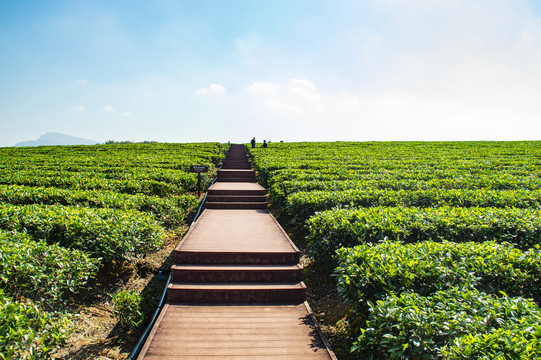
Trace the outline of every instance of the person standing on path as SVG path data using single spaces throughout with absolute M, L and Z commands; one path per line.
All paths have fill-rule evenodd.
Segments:
M 254 148 L 256 147 L 256 141 L 255 136 L 253 139 L 252 137 L 251 143 L 251 147 Z

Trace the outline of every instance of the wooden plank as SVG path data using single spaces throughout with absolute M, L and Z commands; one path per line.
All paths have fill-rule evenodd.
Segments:
M 196 349 L 185 348 L 180 344 L 176 343 L 178 347 L 170 348 L 161 347 L 156 349 L 151 346 L 148 351 L 148 355 L 189 356 L 211 356 L 219 358 L 223 356 L 233 356 L 246 355 L 251 356 L 272 355 L 276 356 L 299 355 L 314 355 L 326 351 L 320 348 L 316 349 L 307 349 L 303 347 L 290 347 L 284 348 L 266 347 L 256 348 L 250 347 L 236 348 L 216 348 L 216 347 Z
M 173 355 L 171 356 L 162 354 L 160 355 L 150 355 L 144 358 L 150 360 L 192 360 L 190 359 L 198 360 L 202 360 L 209 359 L 216 360 L 216 357 L 209 356 L 205 355 Z M 219 359 L 232 360 L 277 360 L 276 355 L 221 355 Z M 329 359 L 325 354 L 312 354 L 308 355 L 281 355 L 280 360 L 308 360 Z
M 299 251 L 292 244 L 287 236 L 276 223 L 274 219 L 267 210 L 222 210 L 206 209 L 193 227 L 176 249 L 178 251 L 183 250 L 229 252 L 262 252 L 262 249 L 271 249 L 275 252 L 295 252 Z
M 332 359 L 319 335 L 308 310 L 303 304 L 298 305 L 274 306 L 251 305 L 245 306 L 206 306 L 168 305 L 166 312 L 156 326 L 151 343 L 142 359 L 165 359 L 169 356 L 180 358 L 206 358 L 273 359 Z
M 313 329 L 309 332 L 301 327 L 284 329 L 270 326 L 265 328 L 265 327 L 223 328 L 194 328 L 193 325 L 188 326 L 176 325 L 173 326 L 169 325 L 167 326 L 159 326 L 155 328 L 160 331 L 159 338 L 163 336 L 176 336 L 180 338 L 181 334 L 200 335 L 204 337 L 226 335 L 245 336 L 243 335 L 252 336 L 256 336 L 262 334 L 262 333 L 270 335 L 279 336 L 283 335 L 304 337 L 308 333 L 313 334 Z
M 275 317 L 279 316 L 290 317 L 290 314 L 296 314 L 300 316 L 306 315 L 299 310 L 297 305 L 275 305 L 271 306 L 251 305 L 236 306 L 228 305 L 210 305 L 204 306 L 182 305 L 171 305 L 168 310 L 169 314 L 181 314 L 186 317 L 198 317 L 207 316 L 214 317 L 218 315 L 222 317 L 236 317 L 240 315 L 247 316 L 250 314 L 255 314 L 260 317 L 264 316 Z
M 232 333 L 228 331 L 219 333 L 218 342 L 235 342 L 268 341 L 295 340 L 293 341 L 305 340 L 309 336 L 304 332 L 279 332 L 260 334 L 262 333 L 256 332 L 242 334 Z M 158 340 L 154 340 L 155 342 L 162 341 L 184 341 L 189 347 L 189 343 L 202 342 L 208 342 L 209 333 L 203 330 L 198 333 L 188 332 L 180 335 L 177 331 L 170 331 L 169 333 L 163 332 Z

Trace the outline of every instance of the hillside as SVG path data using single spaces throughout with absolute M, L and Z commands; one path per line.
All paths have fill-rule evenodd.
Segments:
M 20 142 L 15 144 L 14 147 L 39 146 L 64 145 L 94 145 L 98 143 L 97 141 L 81 138 L 64 134 L 54 132 L 50 132 L 41 136 L 36 140 L 32 140 Z

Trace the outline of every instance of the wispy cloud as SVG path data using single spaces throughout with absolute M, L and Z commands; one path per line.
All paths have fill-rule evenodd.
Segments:
M 306 79 L 299 79 L 291 78 L 284 84 L 279 84 L 267 82 L 257 82 L 249 86 L 245 92 L 260 99 L 268 110 L 294 114 L 309 112 L 316 108 L 320 109 L 322 105 L 320 101 L 322 97 L 321 93 L 316 88 L 314 83 Z
M 117 110 L 116 108 L 110 105 L 108 105 L 104 107 L 104 110 L 109 112 L 113 112 Z
M 121 115 L 123 117 L 129 118 L 133 118 L 134 116 L 134 114 L 130 112 L 122 112 Z
M 271 95 L 275 94 L 279 91 L 280 87 L 280 85 L 268 82 L 255 82 L 247 88 L 247 92 L 250 94 L 267 95 Z
M 86 107 L 83 105 L 78 105 L 74 106 L 68 109 L 71 111 L 85 111 Z
M 209 87 L 198 89 L 195 93 L 196 96 L 217 95 L 221 95 L 226 93 L 227 91 L 225 87 L 221 84 L 210 84 Z
M 76 82 L 76 84 L 82 85 L 86 85 L 90 82 L 86 79 L 78 79 L 74 82 Z

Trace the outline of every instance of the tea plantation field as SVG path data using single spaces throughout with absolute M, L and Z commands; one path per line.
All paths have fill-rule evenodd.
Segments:
M 185 223 L 186 217 L 198 206 L 197 189 L 197 175 L 189 172 L 190 165 L 207 165 L 211 172 L 202 176 L 203 188 L 208 187 L 225 152 L 225 146 L 216 143 L 178 144 L 113 144 L 90 146 L 53 146 L 29 148 L 0 148 L 0 353 L 2 358 L 46 358 L 69 335 L 70 325 L 67 317 L 59 312 L 68 295 L 76 292 L 97 276 L 100 269 L 113 262 L 129 261 L 160 248 L 167 231 Z
M 352 306 L 348 317 L 350 349 L 357 358 L 382 359 L 540 359 L 541 353 L 541 142 L 389 142 L 359 143 L 337 142 L 333 143 L 274 143 L 267 148 L 249 149 L 261 181 L 270 191 L 271 203 L 282 208 L 293 222 L 303 224 L 311 255 L 317 265 L 335 273 L 338 295 Z

